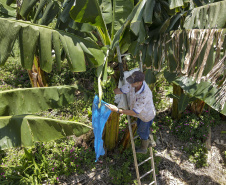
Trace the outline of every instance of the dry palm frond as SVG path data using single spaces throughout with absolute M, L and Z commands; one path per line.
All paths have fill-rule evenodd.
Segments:
M 220 56 L 220 53 L 224 40 L 223 30 L 221 30 L 221 31 L 217 33 L 217 41 L 216 46 L 217 50 L 216 48 L 216 54 L 215 63 L 213 64 L 217 64 L 219 60 Z
M 160 59 L 158 61 L 158 70 L 160 73 L 161 67 L 161 66 L 163 59 L 162 45 L 162 40 L 161 42 L 162 39 L 158 41 L 158 56 Z
M 219 102 L 221 106 L 221 109 L 223 109 L 226 101 L 226 81 L 225 79 L 222 85 L 219 89 L 215 96 L 216 98 L 216 103 Z
M 180 65 L 181 67 L 179 59 L 180 57 L 180 36 L 181 32 L 177 32 L 175 36 L 175 42 L 176 40 L 175 45 L 175 57 L 177 64 L 177 66 L 176 71 L 179 72 L 180 70 Z
M 211 80 L 214 85 L 216 81 L 219 76 L 223 74 L 223 73 L 226 68 L 225 64 L 224 66 L 224 61 L 226 58 L 226 53 L 223 58 L 216 64 L 215 65 L 211 71 L 207 74 L 205 80 L 209 79 L 210 80 Z
M 189 50 L 188 51 L 185 57 L 184 66 L 184 70 L 180 71 L 183 73 L 181 74 L 185 74 L 188 75 L 188 69 L 193 53 L 195 48 L 196 40 L 197 42 L 196 36 L 197 38 L 197 32 L 194 31 L 196 30 L 191 30 L 188 35 L 188 37 L 190 40 Z
M 204 58 L 199 70 L 197 71 L 198 76 L 197 81 L 199 84 L 206 64 L 210 49 L 211 49 L 213 42 L 214 38 L 214 34 L 216 31 L 216 29 L 212 29 L 210 35 L 208 39 L 207 45 L 207 49 L 206 49 Z M 193 76 L 196 77 L 196 74 Z M 199 71 L 199 74 L 198 72 Z
M 158 47 L 157 50 L 162 50 L 161 52 L 157 51 L 158 53 L 163 55 L 161 56 L 157 55 L 161 60 L 160 64 L 158 60 L 158 70 L 162 64 L 161 68 L 163 68 L 163 64 L 167 66 L 167 70 L 176 74 L 178 80 L 185 79 L 182 84 L 188 88 L 187 85 L 191 84 L 195 84 L 195 86 L 199 87 L 200 92 L 204 92 L 203 97 L 199 94 L 199 98 L 203 98 L 210 106 L 219 111 L 222 111 L 223 115 L 225 113 L 226 89 L 226 66 L 225 62 L 226 56 L 226 44 L 225 35 L 226 29 L 197 29 L 193 30 L 186 30 L 184 31 L 178 30 L 162 36 L 161 39 L 162 47 Z M 197 89 L 189 92 L 195 93 Z M 205 88 L 210 88 L 209 93 Z M 211 97 L 214 99 L 210 101 Z M 160 42 L 156 42 L 157 45 Z M 165 58 L 165 62 L 161 62 L 163 61 Z M 200 84 L 199 86 L 196 84 Z
M 201 52 L 209 37 L 210 31 L 211 30 L 201 30 L 200 35 L 198 42 L 198 44 L 196 48 L 196 53 L 194 57 L 194 59 L 192 63 L 189 68 L 188 73 L 190 72 L 190 75 L 193 75 L 195 70 L 195 65 L 197 61 L 198 57 L 199 57 Z M 199 31 L 198 29 L 197 31 Z M 198 36 L 198 33 L 197 34 Z

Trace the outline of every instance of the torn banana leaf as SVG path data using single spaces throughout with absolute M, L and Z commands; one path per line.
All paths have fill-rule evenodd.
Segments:
M 75 101 L 75 91 L 79 89 L 78 88 L 77 86 L 55 86 L 51 87 L 29 88 L 17 89 L 9 90 L 0 92 L 0 116 L 6 116 L 24 114 L 31 114 L 42 111 L 52 108 L 58 108 L 62 106 L 65 106 Z
M 77 137 L 86 133 L 92 128 L 87 125 L 81 123 L 70 121 L 59 120 L 55 119 L 45 118 L 33 115 L 19 115 L 15 116 L 8 116 L 0 117 L 0 150 L 5 149 L 13 147 L 17 147 L 21 146 L 24 147 L 33 146 L 37 141 L 46 142 L 57 139 L 72 135 L 78 136 Z

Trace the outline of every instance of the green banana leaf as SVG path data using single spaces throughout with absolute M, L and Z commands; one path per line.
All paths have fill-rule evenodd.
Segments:
M 124 23 L 131 12 L 133 10 L 134 6 L 133 0 L 113 0 L 113 7 L 112 14 L 113 12 L 112 19 L 112 26 L 111 24 L 112 29 L 111 33 L 111 37 L 112 39 L 115 34 L 121 27 Z
M 70 12 L 71 7 L 73 6 L 74 2 L 73 0 L 67 0 L 63 5 L 64 9 L 61 14 L 60 16 L 60 20 L 65 23 L 66 22 L 69 20 L 70 16 L 69 12 Z
M 187 95 L 183 93 L 182 93 L 179 99 L 178 104 L 178 108 L 179 112 L 183 112 L 187 107 L 189 103 L 190 97 Z
M 183 112 L 187 107 L 189 103 L 197 99 L 195 97 L 191 97 L 188 95 L 184 93 L 183 92 L 180 96 L 173 94 L 168 94 L 167 96 L 171 98 L 177 99 L 178 101 L 178 108 L 179 112 Z
M 50 2 L 46 7 L 42 17 L 39 22 L 39 24 L 43 25 L 47 25 L 50 24 L 59 12 L 60 8 L 59 4 L 56 2 Z
M 204 102 L 217 111 L 223 114 L 224 115 L 226 115 L 226 114 L 225 93 L 221 93 L 223 92 L 223 87 L 218 88 L 214 86 L 209 82 L 201 81 L 200 83 L 196 83 L 191 77 L 181 76 L 183 77 L 178 76 L 174 73 L 172 73 L 165 71 L 164 74 L 165 78 L 171 83 L 172 82 L 178 85 L 186 92 L 192 96 L 204 101 Z
M 124 23 L 121 27 L 115 34 L 113 40 L 112 39 L 111 49 L 114 49 L 119 44 L 123 34 L 127 28 L 128 27 L 130 27 L 130 24 L 135 15 L 138 11 L 139 6 L 140 4 L 138 3 L 133 9 L 131 13 L 129 15 Z
M 150 70 L 152 69 L 147 69 L 145 72 L 145 81 L 148 82 L 146 83 L 150 85 L 151 84 L 156 82 L 156 78 L 154 72 L 155 71 Z
M 76 5 L 71 8 L 70 15 L 72 19 L 76 22 L 83 23 L 88 23 L 93 26 L 96 26 L 101 35 L 105 45 L 110 45 L 110 37 L 107 28 L 100 10 L 100 6 L 97 0 L 84 0 L 82 1 L 76 1 Z
M 225 1 L 221 1 L 214 3 L 206 5 L 192 9 L 192 10 L 186 17 L 183 27 L 186 29 L 199 29 L 218 28 L 225 28 L 226 19 L 226 15 L 225 11 L 226 7 L 226 1 L 224 0 Z
M 143 16 L 145 24 L 146 23 L 152 24 L 153 20 L 152 21 L 153 17 L 153 13 L 155 4 L 155 0 L 148 0 L 146 3 L 146 4 Z
M 99 0 L 100 8 L 105 24 L 109 24 L 112 23 L 112 13 L 113 15 L 112 1 L 110 0 Z
M 77 86 L 55 86 L 51 87 L 29 88 L 17 89 L 9 90 L 0 92 L 0 116 L 8 116 L 24 114 L 31 114 L 52 108 L 59 108 L 59 107 L 67 105 L 75 101 L 75 91 L 79 89 L 78 88 Z
M 43 10 L 44 6 L 47 4 L 47 0 L 40 0 L 40 2 L 36 11 L 35 14 L 33 21 L 35 24 L 38 17 Z
M 146 0 L 144 0 L 140 2 L 137 11 L 132 20 L 131 23 L 130 27 L 134 34 L 137 35 L 139 34 L 141 27 L 142 29 L 143 19 L 143 13 L 145 8 Z
M 57 139 L 72 135 L 79 136 L 88 132 L 92 128 L 87 125 L 80 123 L 76 122 L 59 120 L 55 119 L 45 118 L 33 115 L 18 115 L 16 116 L 8 116 L 0 117 L 0 150 L 5 149 L 12 147 L 18 147 L 20 146 L 24 147 L 33 146 L 37 141 L 46 142 Z
M 54 30 L 48 27 L 38 25 L 23 21 L 19 21 L 0 18 L 0 25 L 1 29 L 0 34 L 0 66 L 4 65 L 10 54 L 12 50 L 14 43 L 19 35 L 19 43 L 21 54 L 21 60 L 22 66 L 26 69 L 30 70 L 32 68 L 35 51 L 38 46 L 40 49 L 40 65 L 41 69 L 47 72 L 52 72 L 53 57 L 51 56 L 52 50 L 52 44 L 55 49 L 56 56 L 58 64 L 61 55 L 60 46 L 65 51 L 71 70 L 75 72 L 80 72 L 86 70 L 85 60 L 85 56 L 89 58 L 93 62 L 95 67 L 99 66 L 103 63 L 104 59 L 104 53 L 99 47 L 96 43 L 66 32 L 58 30 Z
M 3 0 L 7 2 L 6 3 L 8 6 L 12 4 L 14 1 L 15 0 Z
M 71 17 L 77 22 L 82 23 L 88 23 L 92 25 L 97 27 L 100 33 L 105 45 L 109 45 L 111 44 L 111 40 L 114 36 L 115 34 L 121 27 L 124 23 L 128 16 L 131 12 L 133 8 L 133 0 L 105 0 L 100 4 L 99 5 L 98 0 L 86 0 L 82 1 L 77 1 L 75 6 L 73 6 L 70 12 Z M 111 23 L 111 32 L 107 32 L 107 28 L 106 25 Z
M 24 17 L 28 17 L 27 16 L 32 9 L 34 5 L 39 1 L 37 0 L 23 0 L 22 3 L 20 10 L 20 15 Z
M 0 17 L 6 17 L 4 18 L 11 17 L 16 17 L 16 7 L 11 7 L 6 4 L 5 0 L 0 0 Z
M 174 9 L 178 7 L 184 6 L 184 0 L 168 0 L 169 5 L 170 9 Z

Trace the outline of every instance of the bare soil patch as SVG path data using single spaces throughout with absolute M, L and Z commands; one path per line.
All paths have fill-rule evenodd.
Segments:
M 172 135 L 167 133 L 168 131 L 167 129 L 163 130 L 162 133 L 162 142 L 160 141 L 161 137 L 158 137 L 158 141 L 157 152 L 156 156 L 160 156 L 162 159 L 159 166 L 158 184 L 193 185 L 202 185 L 206 184 L 217 185 L 226 185 L 226 169 L 225 156 L 223 152 L 226 151 L 226 140 L 225 136 L 221 134 L 221 130 L 226 130 L 226 124 L 222 122 L 222 124 L 218 125 L 211 130 L 211 148 L 208 152 L 208 166 L 201 168 L 195 168 L 195 165 L 189 161 L 188 156 L 181 150 L 181 146 L 186 144 L 179 141 Z M 220 142 L 216 141 L 220 140 Z

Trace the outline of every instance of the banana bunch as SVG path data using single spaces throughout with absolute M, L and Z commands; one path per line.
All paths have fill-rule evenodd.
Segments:
M 101 85 L 103 93 L 102 100 L 108 103 L 113 104 L 114 104 L 114 96 L 115 98 L 114 89 L 116 88 L 116 84 L 115 80 L 112 75 L 112 70 L 108 70 L 108 78 L 107 80 L 103 82 L 102 80 Z M 96 94 L 98 94 L 98 82 L 96 77 L 94 80 L 94 89 Z
M 109 75 L 109 79 L 104 83 L 102 83 L 103 95 L 102 99 L 106 102 L 112 104 L 114 104 L 114 96 L 115 98 L 114 89 L 116 88 L 116 84 L 114 78 L 110 76 Z

